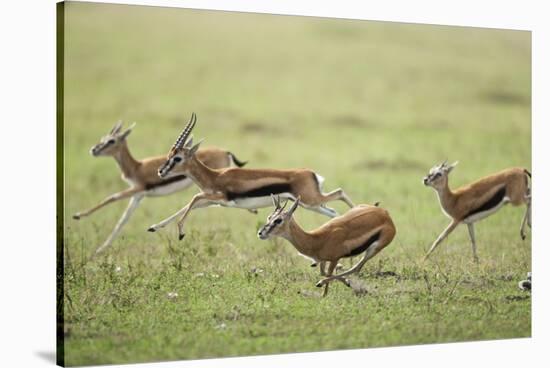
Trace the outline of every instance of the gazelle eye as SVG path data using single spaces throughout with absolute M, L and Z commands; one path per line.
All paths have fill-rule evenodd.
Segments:
M 115 142 L 115 140 L 114 139 L 110 139 L 110 141 L 109 139 L 107 143 L 110 144 L 114 144 Z
M 277 225 L 282 223 L 282 219 L 280 218 L 278 218 L 274 220 L 274 224 L 275 224 Z
M 182 158 L 178 156 L 175 156 L 173 160 L 177 163 L 177 162 L 181 162 Z

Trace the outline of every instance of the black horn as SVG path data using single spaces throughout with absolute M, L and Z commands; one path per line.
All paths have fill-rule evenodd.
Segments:
M 195 125 L 196 121 L 196 114 L 193 112 L 191 117 L 189 121 L 177 139 L 172 148 L 173 149 L 180 149 L 184 144 Z

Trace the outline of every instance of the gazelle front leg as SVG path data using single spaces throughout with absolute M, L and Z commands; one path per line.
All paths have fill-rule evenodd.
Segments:
M 98 254 L 106 248 L 111 245 L 114 239 L 118 234 L 122 228 L 127 222 L 131 216 L 133 212 L 137 209 L 141 200 L 143 199 L 143 195 L 134 195 L 130 200 L 127 208 L 119 220 L 112 232 L 107 239 L 95 252 L 95 254 Z
M 185 208 L 183 213 L 177 224 L 178 226 L 179 240 L 182 240 L 184 238 L 185 234 L 183 230 L 183 224 L 190 211 L 196 208 L 206 207 L 211 204 L 215 204 L 222 200 L 226 199 L 224 193 L 206 193 L 202 192 L 195 195 L 190 202 Z
M 322 272 L 321 275 L 325 274 L 328 277 L 332 276 L 332 275 L 337 264 L 337 261 L 331 261 L 328 266 L 328 269 L 326 273 L 324 271 L 324 267 L 321 267 Z M 325 285 L 325 287 L 322 296 L 325 297 L 328 293 L 329 283 L 327 282 L 323 284 Z M 322 283 L 319 282 L 315 285 L 318 287 L 322 287 Z M 321 264 L 324 266 L 325 261 Z
M 101 208 L 109 204 L 122 199 L 127 198 L 136 194 L 143 191 L 141 188 L 130 188 L 123 191 L 113 194 L 106 198 L 97 205 L 85 211 L 76 213 L 73 217 L 73 219 L 78 220 L 82 218 L 91 214 Z
M 197 193 L 187 205 L 182 208 L 172 215 L 158 223 L 150 226 L 148 229 L 149 232 L 155 232 L 160 229 L 163 228 L 175 220 L 181 215 L 186 216 L 187 212 L 190 210 L 189 207 L 192 206 L 195 208 L 204 207 L 213 203 L 207 202 L 199 204 L 195 203 L 200 199 L 202 199 L 208 194 L 204 193 Z
M 439 236 L 432 245 L 431 247 L 425 256 L 423 260 L 426 261 L 429 256 L 442 241 L 454 230 L 459 223 L 458 221 L 453 220 L 445 229 Z
M 474 261 L 477 263 L 479 263 L 479 259 L 477 255 L 476 244 L 475 236 L 474 225 L 473 223 L 469 223 L 468 226 L 469 233 L 472 245 L 473 255 Z
M 149 232 L 155 232 L 159 229 L 163 228 L 167 225 L 172 222 L 185 211 L 186 207 L 183 207 L 183 208 L 179 210 L 175 213 L 167 218 L 156 224 L 150 226 L 148 229 Z

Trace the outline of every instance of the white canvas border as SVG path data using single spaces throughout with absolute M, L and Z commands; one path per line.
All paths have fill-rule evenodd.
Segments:
M 1 204 L 2 226 L 0 245 L 4 251 L 1 257 L 2 287 L 0 322 L 2 337 L 1 366 L 52 366 L 55 348 L 55 77 L 55 0 L 5 2 L 1 6 L 1 80 L 2 102 L 0 130 L 2 134 L 1 155 L 4 168 L 0 189 L 3 195 Z M 146 364 L 142 367 L 229 367 L 332 366 L 345 364 L 436 367 L 493 366 L 508 367 L 527 366 L 543 366 L 546 346 L 549 341 L 549 300 L 545 288 L 550 278 L 546 263 L 550 258 L 548 234 L 544 227 L 546 212 L 542 205 L 550 202 L 544 189 L 548 187 L 548 176 L 544 159 L 548 153 L 545 140 L 548 136 L 549 104 L 550 28 L 545 23 L 545 2 L 529 1 L 394 1 L 340 1 L 336 2 L 280 1 L 110 1 L 118 3 L 274 13 L 347 18 L 533 30 L 533 171 L 535 175 L 534 195 L 533 268 L 535 287 L 533 302 L 533 339 L 524 339 L 315 353 Z

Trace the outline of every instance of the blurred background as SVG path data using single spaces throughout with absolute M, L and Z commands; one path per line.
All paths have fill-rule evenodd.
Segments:
M 531 167 L 531 32 L 521 31 L 284 16 L 70 2 L 65 4 L 65 215 L 66 248 L 99 283 L 101 266 L 85 259 L 106 238 L 127 204 L 120 202 L 76 223 L 69 215 L 93 205 L 106 196 L 126 187 L 112 158 L 93 158 L 87 151 L 119 120 L 138 123 L 127 142 L 136 159 L 166 153 L 193 111 L 199 118 L 194 137 L 207 139 L 204 144 L 226 148 L 251 167 L 287 168 L 308 167 L 325 177 L 326 192 L 341 186 L 357 204 L 380 202 L 391 213 L 398 228 L 397 238 L 379 257 L 399 273 L 407 272 L 449 221 L 441 212 L 434 191 L 422 185 L 421 179 L 433 165 L 445 159 L 461 161 L 449 180 L 453 188 L 510 166 Z M 253 217 L 241 210 L 217 208 L 192 212 L 186 230 L 195 233 L 195 240 L 210 250 L 206 254 L 190 241 L 181 247 L 193 250 L 202 267 L 230 275 L 239 268 L 261 263 L 266 270 L 275 265 L 284 273 L 295 267 L 303 271 L 303 287 L 311 287 L 317 277 L 286 242 L 262 243 L 255 235 L 270 208 Z M 520 242 L 519 227 L 523 210 L 508 207 L 478 226 L 478 239 L 482 268 L 472 272 L 468 232 L 459 228 L 437 251 L 441 266 L 456 276 L 468 273 L 500 275 L 497 283 L 518 278 L 530 269 L 530 241 Z M 184 206 L 197 189 L 170 196 L 144 200 L 104 260 L 108 264 L 146 265 L 149 271 L 136 271 L 139 278 L 165 271 L 164 260 L 172 256 L 168 245 L 175 237 L 175 225 L 159 235 L 147 233 L 145 229 Z M 504 316 L 482 322 L 470 312 L 456 317 L 462 321 L 473 319 L 450 332 L 402 334 L 396 321 L 394 338 L 377 340 L 381 345 L 530 335 L 529 301 L 513 312 L 522 315 L 521 323 L 507 327 Z M 72 268 L 74 278 L 68 277 L 65 289 L 82 297 L 66 315 L 73 327 L 74 361 L 78 362 L 92 346 L 83 342 L 93 330 L 101 341 L 103 325 L 135 326 L 120 317 L 98 326 L 87 321 L 86 299 L 97 297 L 89 284 L 85 286 Z M 293 345 L 278 344 L 222 349 L 215 355 L 308 350 L 298 341 Z M 327 218 L 303 210 L 296 215 L 307 230 L 325 223 Z M 207 356 L 200 346 L 187 355 L 160 351 L 142 358 Z M 361 346 L 367 339 L 336 346 L 328 340 L 317 340 L 311 349 Z M 334 294 L 350 296 L 347 290 L 333 287 Z M 186 256 L 188 270 L 195 270 L 192 257 Z M 124 360 L 113 351 L 110 362 Z M 339 203 L 333 206 L 342 213 L 347 207 Z M 143 329 L 143 336 L 151 336 L 151 330 Z M 103 346 L 121 346 L 111 342 Z M 294 312 L 284 309 L 282 315 Z

